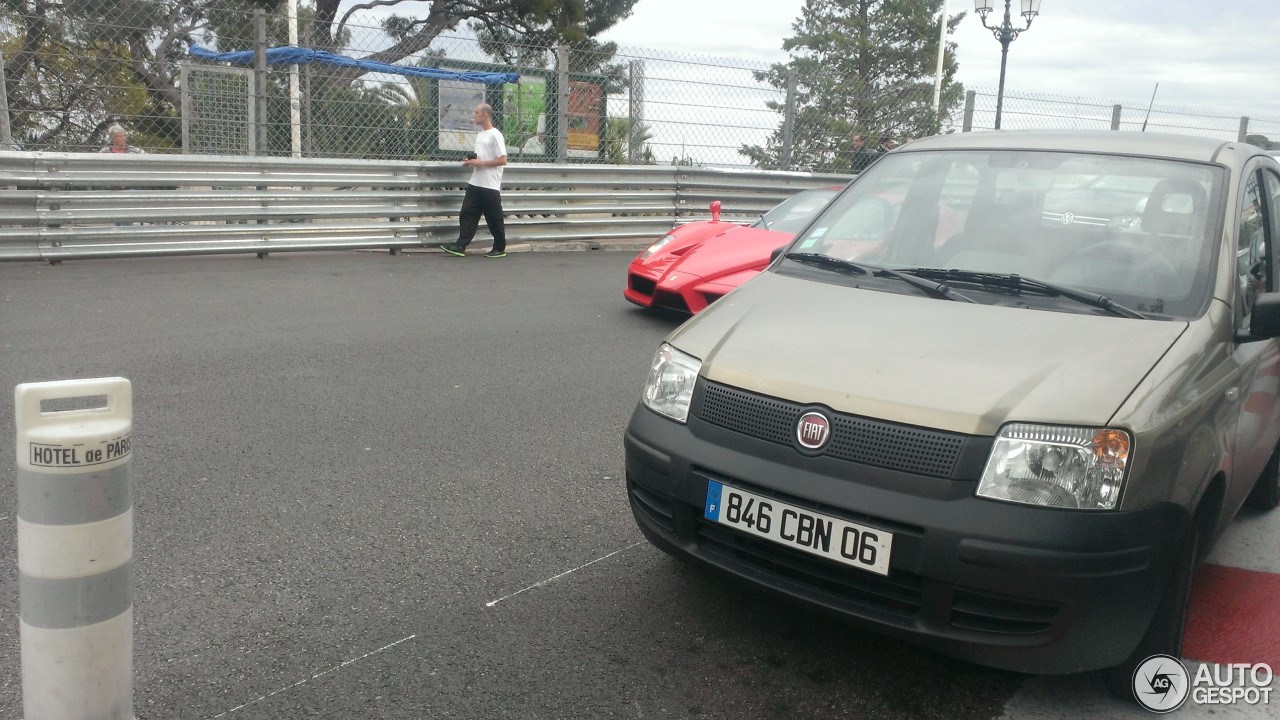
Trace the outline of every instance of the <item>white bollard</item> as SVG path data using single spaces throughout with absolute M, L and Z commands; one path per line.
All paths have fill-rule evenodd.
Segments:
M 131 571 L 132 555 L 131 454 L 132 400 L 130 382 L 122 377 L 21 384 L 15 388 L 15 414 L 17 433 L 17 524 L 21 653 L 24 720 L 133 720 Z M 106 396 L 105 407 L 42 411 L 42 402 L 70 400 Z

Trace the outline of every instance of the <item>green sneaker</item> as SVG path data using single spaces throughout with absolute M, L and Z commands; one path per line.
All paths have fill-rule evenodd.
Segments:
M 465 250 L 453 244 L 442 244 L 438 247 L 445 252 L 454 256 L 461 257 L 465 257 Z
M 484 257 L 489 258 L 503 258 L 507 256 L 507 254 L 505 251 L 497 250 L 490 250 L 484 254 Z

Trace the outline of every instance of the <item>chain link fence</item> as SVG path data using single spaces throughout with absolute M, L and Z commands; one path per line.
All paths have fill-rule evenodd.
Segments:
M 1070 97 L 1006 91 L 1001 112 L 1001 128 L 1006 129 L 1107 129 L 1196 135 L 1226 139 L 1248 139 L 1265 143 L 1272 138 L 1280 142 L 1280 118 L 1260 118 L 1161 105 L 1113 103 L 1093 98 Z M 960 130 L 994 129 L 998 100 L 996 93 L 977 89 L 967 99 L 962 121 L 951 129 Z
M 783 67 L 758 62 L 587 44 L 568 46 L 484 42 L 465 28 L 446 29 L 421 48 L 412 45 L 416 29 L 400 21 L 337 22 L 323 27 L 326 38 L 314 39 L 311 7 L 305 4 L 295 25 L 281 12 L 249 11 L 246 4 L 173 0 L 69 0 L 63 3 L 6 3 L 0 6 L 0 40 L 8 111 L 0 129 L 7 146 L 25 150 L 98 151 L 107 145 L 106 129 L 115 122 L 129 130 L 131 143 L 148 152 L 453 161 L 470 150 L 475 129 L 470 112 L 479 101 L 493 105 L 513 162 L 698 165 L 713 167 L 753 167 L 845 172 L 855 168 L 862 152 L 853 139 L 871 127 L 866 147 L 909 140 L 918 132 L 893 121 L 902 107 L 929 118 L 933 131 L 954 132 L 994 128 L 997 97 L 990 89 L 949 87 L 936 117 L 932 81 L 867 89 L 866 95 L 818 103 L 806 81 Z M 1280 137 L 1280 118 L 1243 117 L 1222 112 L 1014 92 L 1003 97 L 1001 128 L 1107 128 L 1207 135 L 1224 139 Z M 294 36 L 298 47 L 324 51 L 288 63 L 268 54 L 267 49 L 287 47 Z M 517 81 L 476 81 L 474 73 L 518 73 Z M 237 56 L 194 57 L 197 49 Z

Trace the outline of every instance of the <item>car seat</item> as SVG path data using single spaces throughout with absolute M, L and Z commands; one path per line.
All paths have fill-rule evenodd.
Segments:
M 1140 225 L 1141 229 L 1151 237 L 1172 236 L 1189 237 L 1196 234 L 1196 218 L 1203 218 L 1207 205 L 1207 193 L 1200 183 L 1190 180 L 1168 178 L 1160 181 L 1154 186 L 1146 201 Z
M 1034 269 L 1028 265 L 1039 241 L 1040 205 L 1037 198 L 1018 193 L 1004 198 L 1013 202 L 976 201 L 967 215 L 963 229 L 938 249 L 940 264 L 944 267 L 988 272 L 1034 274 Z

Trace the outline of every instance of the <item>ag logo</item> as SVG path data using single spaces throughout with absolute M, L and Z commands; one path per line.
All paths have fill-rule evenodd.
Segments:
M 1168 655 L 1155 655 L 1142 662 L 1136 669 L 1132 679 L 1132 686 L 1135 698 L 1145 708 L 1156 713 L 1166 713 L 1176 710 L 1182 706 L 1188 697 L 1190 689 L 1190 678 L 1185 666 L 1178 659 Z

